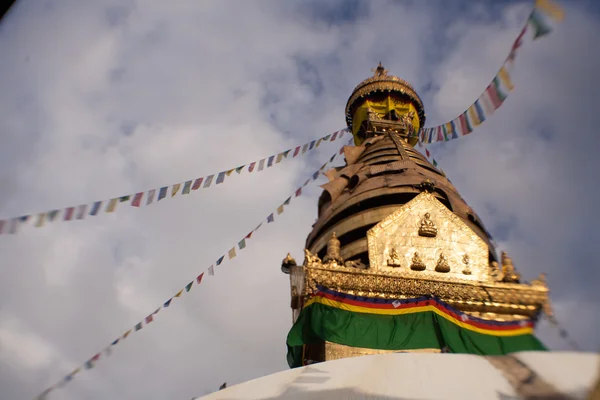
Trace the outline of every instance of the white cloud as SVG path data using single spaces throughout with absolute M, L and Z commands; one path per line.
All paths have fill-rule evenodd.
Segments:
M 380 59 L 390 71 L 421 87 L 430 82 L 440 88 L 426 105 L 430 122 L 440 122 L 465 108 L 490 81 L 519 29 L 524 6 L 508 8 L 496 24 L 478 23 L 474 15 L 487 15 L 487 8 L 466 16 L 457 14 L 449 27 L 440 23 L 445 10 L 392 3 L 369 7 L 357 21 L 329 24 L 299 6 L 279 3 L 181 2 L 174 6 L 109 2 L 21 4 L 4 24 L 0 39 L 2 81 L 0 131 L 0 213 L 4 217 L 86 203 L 206 175 L 253 161 L 344 127 L 343 108 L 352 89 Z M 324 144 L 312 154 L 257 174 L 232 175 L 225 184 L 137 209 L 120 205 L 116 213 L 33 229 L 24 229 L 20 235 L 0 237 L 0 304 L 12 319 L 0 321 L 0 341 L 29 349 L 0 354 L 0 397 L 19 398 L 33 396 L 103 348 L 158 307 L 222 255 L 268 215 L 343 143 Z M 600 59 L 594 52 L 593 34 L 598 32 L 598 20 L 574 7 L 558 31 L 521 52 L 515 91 L 500 111 L 469 137 L 432 148 L 449 176 L 512 256 L 527 279 L 546 269 L 557 301 L 557 316 L 572 326 L 584 326 L 564 304 L 586 300 L 580 309 L 592 314 L 599 300 L 590 284 L 596 259 L 589 249 L 598 235 L 585 215 L 594 215 L 596 157 L 594 129 L 597 85 L 592 78 Z M 275 223 L 263 226 L 234 260 L 216 268 L 217 273 L 157 315 L 154 322 L 115 347 L 113 354 L 54 394 L 53 398 L 188 398 L 216 389 L 224 380 L 231 384 L 285 369 L 285 337 L 291 324 L 288 278 L 280 272 L 280 260 L 289 252 L 301 260 L 304 241 L 315 218 L 317 190 L 311 189 L 308 196 L 297 199 Z M 434 63 L 428 58 L 438 45 L 435 38 L 454 41 L 443 60 Z M 589 351 L 599 344 L 584 328 L 573 332 Z M 569 144 L 573 137 L 587 144 L 575 152 Z M 300 61 L 310 64 L 317 73 L 300 70 Z M 541 133 L 553 135 L 551 140 L 541 139 Z

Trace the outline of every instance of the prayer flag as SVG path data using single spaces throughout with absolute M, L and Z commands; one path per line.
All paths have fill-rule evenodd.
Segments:
M 89 214 L 93 216 L 97 215 L 97 214 L 102 203 L 102 201 L 96 201 L 92 206 L 92 207 Z M 51 219 L 53 219 L 52 217 Z
M 155 196 L 156 190 L 154 189 L 148 191 L 147 201 L 146 205 L 150 205 L 153 201 Z
M 106 209 L 106 212 L 114 212 L 114 211 L 116 208 L 118 201 L 118 199 L 116 198 L 114 198 L 109 201 L 109 202 Z
M 224 256 L 222 256 L 216 261 L 216 265 L 219 266 L 222 262 L 224 260 Z
M 321 137 L 320 139 L 318 139 L 315 145 L 315 147 L 319 147 L 320 143 L 321 145 L 322 139 Z
M 207 176 L 204 182 L 203 188 L 208 188 L 211 184 L 214 177 L 214 175 L 211 175 Z
M 312 179 L 315 180 L 319 177 L 319 171 L 317 171 L 312 175 Z
M 83 219 L 85 216 L 87 209 L 87 205 L 85 204 L 83 205 L 78 206 L 77 214 L 76 215 L 76 219 Z
M 535 7 L 545 14 L 560 22 L 564 19 L 565 15 L 563 9 L 549 0 L 535 0 Z
M 184 183 L 184 187 L 182 191 L 182 194 L 189 194 L 191 189 L 192 181 L 193 180 L 189 180 Z
M 138 331 L 142 329 L 142 322 L 139 322 L 139 323 L 135 325 L 134 329 L 136 330 L 134 331 Z
M 114 341 L 110 344 L 114 346 L 115 345 L 119 342 L 120 338 L 118 338 L 114 340 Z
M 455 121 L 457 120 L 453 120 L 450 122 L 452 133 L 452 139 L 454 139 L 458 138 L 457 126 Z
M 56 217 L 59 213 L 59 210 L 53 210 L 49 212 L 48 213 L 48 219 L 52 222 Z M 102 202 L 100 201 L 96 203 L 98 203 L 98 209 Z M 95 215 L 94 213 L 93 215 Z
M 252 162 L 249 166 L 248 170 L 250 173 L 253 172 L 254 168 L 255 168 L 256 162 Z
M 546 16 L 538 11 L 538 9 L 534 9 L 529 18 L 528 23 L 534 30 L 533 39 L 534 40 L 551 33 L 552 28 L 547 20 Z
M 342 147 L 341 149 L 340 147 L 339 153 L 340 155 L 343 154 L 344 150 L 344 147 Z
M 262 171 L 264 168 L 265 159 L 261 159 L 259 162 L 258 171 Z
M 199 178 L 197 178 L 194 182 L 192 188 L 192 190 L 198 190 L 200 187 L 202 183 L 203 179 L 203 177 Z
M 240 174 L 243 169 L 245 165 L 241 165 L 243 166 L 240 166 L 235 169 L 236 173 Z
M 74 207 L 69 207 L 65 209 L 64 220 L 67 221 L 71 220 L 73 215 L 74 209 Z
M 302 154 L 304 154 L 308 149 L 309 144 L 304 144 L 302 148 Z
M 258 231 L 258 230 L 262 225 L 263 224 L 261 221 L 261 224 L 260 222 L 254 230 L 254 232 Z
M 350 131 L 346 128 L 339 131 L 340 132 L 339 137 L 340 139 L 346 132 Z
M 254 231 L 250 231 L 246 236 L 245 239 L 250 239 Z
M 208 270 L 210 276 L 211 274 L 211 276 L 214 275 L 214 267 L 215 266 L 211 265 Z
M 46 214 L 44 213 L 40 213 L 38 216 L 38 220 L 35 226 L 37 227 L 41 227 L 43 226 L 45 222 Z M 2 231 L 2 226 L 4 222 L 5 221 L 0 221 L 0 234 Z
M 506 66 L 502 66 L 498 74 L 502 83 L 508 90 L 508 91 L 512 91 L 514 88 L 514 86 L 511 79 L 509 74 L 505 67 Z
M 204 274 L 204 272 L 202 273 L 201 274 L 197 276 L 196 281 L 197 279 L 197 284 L 200 284 L 202 281 Z
M 142 198 L 144 193 L 142 192 L 138 192 L 140 193 L 136 193 L 132 201 L 132 206 L 136 207 L 140 207 Z
M 430 152 L 426 149 L 425 149 L 427 157 L 429 158 L 430 156 Z
M 298 154 L 301 148 L 301 146 L 297 146 L 294 151 L 293 156 L 294 157 L 296 157 Z
M 12 234 L 16 234 L 17 232 L 18 225 L 18 220 L 17 218 L 13 218 L 10 222 L 9 233 Z
M 233 247 L 229 250 L 228 255 L 228 256 L 230 260 L 234 258 L 235 256 L 236 258 L 236 254 L 235 247 Z
M 338 135 L 339 131 L 336 131 L 331 138 L 331 142 L 335 141 Z
M 174 184 L 172 187 L 171 196 L 174 197 L 178 192 L 181 186 L 181 185 L 179 182 L 178 184 Z
M 280 205 L 277 209 L 277 211 L 278 215 L 282 214 L 284 210 L 284 206 L 282 205 Z
M 238 243 L 239 249 L 241 250 L 245 248 L 246 246 L 245 238 L 243 239 L 239 242 Z
M 222 183 L 224 180 L 225 176 L 225 172 L 220 172 L 217 177 L 216 183 L 217 185 Z
M 164 198 L 166 197 L 168 188 L 167 186 L 160 188 L 159 193 L 158 200 L 156 201 L 159 201 Z
M 302 187 L 300 187 L 296 190 L 295 195 L 295 197 L 297 197 L 301 195 L 302 191 Z
M 273 165 L 273 161 L 275 157 L 276 156 L 270 156 L 268 160 L 267 167 L 267 168 L 272 166 Z
M 279 153 L 277 156 L 276 161 L 276 163 L 282 162 L 281 161 L 283 158 L 283 153 Z
M 145 319 L 145 323 L 148 324 L 152 322 L 153 320 L 153 315 L 151 314 L 152 315 L 148 315 Z
M 130 330 L 126 331 L 123 335 L 123 339 L 127 338 L 127 337 L 132 331 L 133 330 Z
M 289 205 L 291 200 L 291 196 L 289 197 L 284 201 L 283 205 Z
M 165 308 L 169 307 L 172 300 L 172 298 L 170 298 L 170 299 L 166 301 L 163 305 L 164 309 Z
M 130 195 L 125 195 L 127 196 L 121 196 L 119 199 L 120 202 L 124 202 L 129 201 L 131 197 Z
M 314 147 L 316 141 L 314 140 L 310 142 L 309 146 L 309 150 L 312 150 Z
M 330 134 L 327 135 L 322 138 L 324 141 L 328 141 L 332 135 Z
M 267 218 L 267 223 L 275 222 L 274 221 L 274 216 L 272 212 Z
M 174 297 L 180 297 L 183 291 L 183 289 L 179 291 Z
M 335 160 L 336 154 L 335 154 L 330 158 L 329 163 L 333 162 L 334 158 Z
M 229 169 L 231 170 L 226 171 L 226 176 L 230 176 L 232 174 L 235 169 L 235 168 L 233 169 Z
M 185 288 L 187 293 L 188 292 L 191 290 L 191 289 L 194 281 L 192 281 L 188 283 Z

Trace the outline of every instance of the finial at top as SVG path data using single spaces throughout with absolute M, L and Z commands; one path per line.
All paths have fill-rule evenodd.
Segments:
M 381 61 L 380 61 L 377 68 L 373 68 L 371 69 L 374 73 L 374 77 L 388 76 L 387 75 L 387 71 L 388 72 L 382 65 Z

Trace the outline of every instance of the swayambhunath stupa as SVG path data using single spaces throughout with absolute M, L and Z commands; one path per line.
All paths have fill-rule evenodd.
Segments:
M 499 248 L 477 212 L 465 200 L 425 146 L 470 135 L 503 104 L 514 87 L 511 75 L 517 54 L 525 44 L 550 34 L 552 23 L 562 21 L 565 12 L 548 0 L 537 0 L 500 70 L 479 98 L 460 115 L 441 125 L 429 126 L 423 100 L 413 85 L 400 77 L 403 73 L 380 61 L 353 90 L 348 89 L 349 96 L 344 109 L 345 128 L 306 143 L 244 165 L 167 186 L 70 207 L 0 220 L 0 234 L 16 235 L 22 225 L 32 221 L 37 229 L 56 221 L 81 220 L 103 212 L 114 213 L 122 202 L 138 208 L 224 183 L 233 174 L 260 172 L 286 159 L 300 157 L 325 143 L 344 140 L 344 144 L 270 215 L 228 251 L 155 310 L 36 397 L 44 400 L 104 359 L 123 342 L 155 320 L 156 316 L 215 273 L 215 269 L 245 249 L 262 224 L 270 224 L 310 184 L 323 175 L 326 179 L 315 205 L 317 217 L 302 246 L 302 259 L 293 258 L 293 250 L 275 246 L 269 251 L 282 255 L 282 262 L 266 270 L 289 282 L 289 298 L 275 298 L 291 308 L 289 332 L 271 347 L 286 350 L 287 370 L 233 385 L 224 382 L 216 391 L 193 399 L 267 399 L 600 399 L 600 353 L 579 351 L 552 351 L 536 336 L 536 327 L 543 318 L 559 330 L 562 339 L 571 340 L 554 315 L 546 274 L 530 274 L 531 268 Z M 231 290 L 235 302 L 251 304 L 252 299 L 243 299 Z M 269 321 L 251 321 L 267 331 Z

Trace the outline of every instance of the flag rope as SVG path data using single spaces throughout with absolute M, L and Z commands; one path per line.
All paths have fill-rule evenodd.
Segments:
M 20 225 L 32 220 L 37 216 L 34 226 L 39 228 L 45 226 L 47 222 L 54 222 L 59 218 L 62 212 L 62 221 L 80 220 L 88 216 L 96 216 L 103 208 L 106 213 L 114 212 L 118 204 L 125 202 L 129 202 L 131 206 L 136 207 L 146 206 L 169 197 L 174 197 L 179 193 L 186 195 L 201 188 L 205 189 L 211 186 L 214 180 L 216 186 L 224 182 L 226 177 L 230 176 L 234 171 L 240 175 L 247 165 L 249 174 L 255 170 L 259 172 L 274 165 L 279 163 L 291 153 L 294 158 L 318 147 L 323 142 L 332 142 L 343 136 L 349 129 L 344 129 L 287 150 L 256 161 L 214 174 L 192 179 L 186 181 L 136 193 L 112 198 L 108 200 L 100 200 L 85 204 L 5 219 L 0 219 L 0 234 L 17 234 Z
M 495 112 L 503 103 L 514 88 L 509 73 L 512 69 L 518 49 L 523 45 L 522 41 L 529 28 L 533 31 L 531 41 L 535 40 L 552 32 L 552 28 L 549 18 L 559 23 L 564 17 L 564 11 L 558 6 L 547 0 L 536 0 L 534 6 L 517 38 L 514 42 L 508 55 L 495 77 L 478 99 L 461 114 L 453 120 L 437 126 L 422 128 L 416 133 L 420 142 L 429 144 L 434 142 L 447 141 L 469 134 Z
M 343 154 L 343 146 L 335 154 L 316 171 L 300 186 L 272 213 L 235 245 L 219 258 L 205 271 L 201 273 L 165 302 L 153 312 L 147 316 L 130 329 L 113 341 L 101 351 L 97 353 L 58 382 L 44 390 L 36 399 L 40 400 L 45 398 L 54 389 L 61 388 L 69 382 L 79 373 L 83 370 L 91 369 L 104 353 L 104 358 L 111 354 L 113 347 L 126 338 L 132 333 L 140 330 L 153 321 L 156 315 L 162 309 L 168 308 L 173 300 L 190 291 L 196 281 L 196 286 L 201 283 L 207 271 L 209 276 L 213 276 L 215 266 L 220 266 L 226 259 L 230 260 L 237 256 L 236 249 L 242 250 L 247 247 L 247 242 L 258 229 L 266 222 L 267 224 L 275 221 L 275 214 L 279 215 L 283 213 L 284 207 L 289 205 L 292 199 L 298 197 L 302 194 L 302 189 L 322 175 L 325 168 L 335 160 L 337 156 Z

